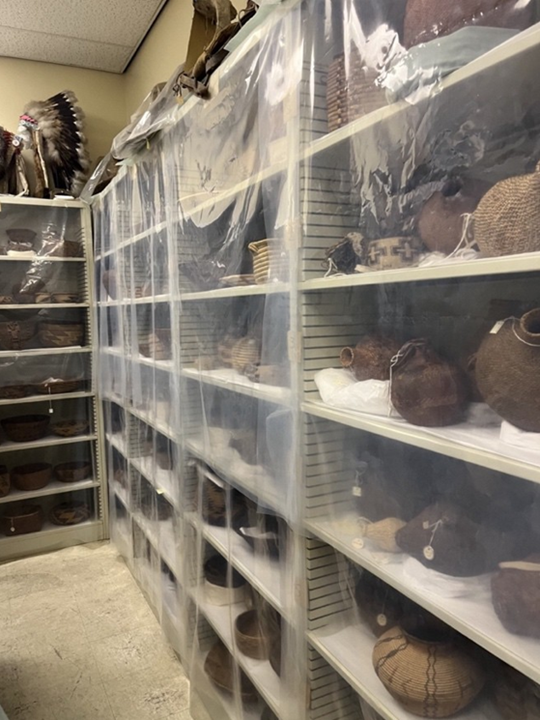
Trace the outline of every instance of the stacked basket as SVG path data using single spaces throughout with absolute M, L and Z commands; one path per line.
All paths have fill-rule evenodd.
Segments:
M 253 267 L 255 282 L 260 285 L 273 281 L 282 281 L 288 279 L 288 274 L 289 262 L 288 255 L 283 248 L 282 242 L 278 239 L 270 238 L 250 243 L 248 247 L 253 257 Z

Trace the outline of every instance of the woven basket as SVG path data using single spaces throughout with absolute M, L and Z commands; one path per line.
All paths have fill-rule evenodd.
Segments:
M 494 692 L 495 702 L 503 720 L 540 720 L 540 686 L 525 676 L 508 666 L 503 666 L 494 683 Z
M 44 522 L 44 516 L 42 508 L 38 505 L 22 502 L 7 505 L 3 517 L 0 518 L 0 531 L 8 536 L 12 536 L 37 532 L 41 530 Z
M 83 247 L 80 242 L 69 240 L 65 240 L 58 238 L 52 239 L 44 239 L 40 250 L 38 254 L 41 256 L 64 257 L 83 257 Z
M 45 487 L 51 479 L 52 475 L 52 465 L 45 463 L 31 463 L 12 468 L 11 476 L 14 487 L 22 491 L 34 491 Z
M 402 347 L 392 366 L 391 379 L 391 399 L 392 403 L 401 416 L 411 424 L 428 427 L 438 427 L 456 424 L 463 420 L 468 403 L 468 394 L 467 383 L 460 368 L 441 358 L 425 340 L 413 340 Z
M 230 565 L 221 555 L 215 555 L 204 563 L 205 591 L 206 589 L 205 597 L 206 601 L 217 606 L 225 606 L 241 602 L 244 598 L 247 585 L 246 580 L 235 570 Z
M 424 249 L 420 239 L 413 236 L 397 236 L 377 239 L 368 241 L 367 244 L 366 254 L 363 260 L 364 264 L 372 270 L 380 271 L 385 270 L 389 270 L 412 266 L 417 264 Z
M 254 275 L 256 284 L 265 284 L 272 280 L 278 280 L 283 281 L 288 278 L 289 260 L 288 255 L 283 249 L 281 240 L 273 238 L 269 238 L 248 244 L 248 249 L 252 254 Z
M 170 328 L 156 328 L 148 337 L 148 341 L 140 344 L 139 349 L 144 356 L 153 358 L 156 360 L 170 360 L 172 356 L 171 344 L 171 332 Z
M 235 686 L 234 659 L 222 642 L 218 641 L 210 650 L 205 660 L 204 669 L 211 681 L 221 690 L 230 695 L 234 694 Z M 242 671 L 238 671 L 240 678 L 240 692 L 242 701 L 247 704 L 257 702 L 259 697 L 257 691 L 249 679 Z
M 260 343 L 256 338 L 245 337 L 237 341 L 232 350 L 231 357 L 232 367 L 238 372 L 243 374 L 248 367 L 259 362 L 260 361 L 261 349 Z
M 498 572 L 492 579 L 492 599 L 495 610 L 501 622 L 508 631 L 519 635 L 540 638 L 540 556 L 529 556 L 525 561 L 502 563 Z
M 0 465 L 0 498 L 6 497 L 9 493 L 11 488 L 11 483 L 10 474 L 7 467 L 3 465 Z
M 83 434 L 88 430 L 89 424 L 88 420 L 68 420 L 59 422 L 53 425 L 52 428 L 53 433 L 58 436 L 68 438 Z
M 24 415 L 19 417 L 8 418 L 1 421 L 3 429 L 8 438 L 14 442 L 29 442 L 38 440 L 42 438 L 47 434 L 49 426 L 49 416 L 43 415 Z
M 518 7 L 516 0 L 475 0 L 475 3 L 462 0 L 453 3 L 443 4 L 438 0 L 408 0 L 404 25 L 404 37 L 403 44 L 407 49 L 420 43 L 425 43 L 436 38 L 449 34 L 465 26 L 474 25 L 505 28 L 524 29 L 533 22 L 534 2 L 521 3 L 522 7 Z
M 362 576 L 355 587 L 355 598 L 360 617 L 369 628 L 375 637 L 379 637 L 393 627 L 401 622 L 407 602 L 404 597 L 377 577 L 365 572 Z
M 256 659 L 268 659 L 269 655 L 269 643 L 260 621 L 257 610 L 248 610 L 237 617 L 235 623 L 235 641 L 238 648 L 244 655 Z
M 476 356 L 475 375 L 479 390 L 485 401 L 505 420 L 523 430 L 540 433 L 540 307 L 525 314 L 519 319 L 510 318 L 494 333 L 487 334 Z
M 474 238 L 483 256 L 490 257 L 540 251 L 540 164 L 539 162 L 534 173 L 510 178 L 496 184 L 481 200 L 474 214 Z
M 87 520 L 91 517 L 91 511 L 89 505 L 83 502 L 71 502 L 67 501 L 59 504 L 52 508 L 49 514 L 49 519 L 53 524 L 61 526 L 71 526 L 79 524 Z
M 6 234 L 11 242 L 22 246 L 24 246 L 18 249 L 29 250 L 33 248 L 37 234 L 32 230 L 19 228 L 7 229 Z
M 53 293 L 50 297 L 52 303 L 80 303 L 80 296 L 76 293 L 63 292 L 61 293 Z
M 75 392 L 81 388 L 82 382 L 81 380 L 71 380 L 51 379 L 34 386 L 35 390 L 40 394 L 61 394 Z
M 358 342 L 355 348 L 349 347 L 343 348 L 340 355 L 341 364 L 345 368 L 350 368 L 356 380 L 363 381 L 371 379 L 378 380 L 390 380 L 390 365 L 393 357 L 399 352 L 401 345 L 398 341 L 388 337 L 372 335 L 364 338 Z
M 396 533 L 407 524 L 399 518 L 390 517 L 375 523 L 367 524 L 365 531 L 365 537 L 371 540 L 372 543 L 376 545 L 378 549 L 385 552 L 398 553 L 402 552 L 396 541 Z
M 39 339 L 43 347 L 66 347 L 82 345 L 84 340 L 84 324 L 80 322 L 52 320 L 45 320 L 40 322 L 39 331 Z
M 444 718 L 454 715 L 468 706 L 482 690 L 485 682 L 485 676 L 481 666 L 456 643 L 448 640 L 438 633 L 427 633 L 421 636 L 415 632 L 407 632 L 398 626 L 383 634 L 375 645 L 372 658 L 375 672 L 388 691 L 406 710 L 422 717 L 431 718 Z
M 28 395 L 31 389 L 31 386 L 25 385 L 7 385 L 0 388 L 0 399 L 19 399 L 24 397 Z
M 6 320 L 0 321 L 0 348 L 4 350 L 20 350 L 25 349 L 36 333 L 36 329 L 37 323 L 35 319 L 27 319 L 25 320 Z
M 74 461 L 60 464 L 54 467 L 54 472 L 59 481 L 69 483 L 82 481 L 89 477 L 91 470 L 91 464 L 86 461 Z
M 377 72 L 366 67 L 357 51 L 354 50 L 347 55 L 347 65 L 343 54 L 339 56 L 329 66 L 327 77 L 327 100 L 328 128 L 331 132 L 363 116 L 383 107 L 387 104 L 384 90 L 376 85 Z

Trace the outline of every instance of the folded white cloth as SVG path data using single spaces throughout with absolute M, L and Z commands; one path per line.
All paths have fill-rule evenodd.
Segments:
M 500 439 L 503 442 L 520 448 L 524 450 L 540 452 L 540 433 L 529 432 L 522 430 L 507 422 L 508 421 L 503 421 L 501 426 Z
M 403 572 L 409 583 L 417 589 L 421 591 L 448 598 L 473 597 L 478 598 L 483 597 L 490 598 L 490 581 L 491 575 L 487 574 L 475 577 L 463 578 L 450 576 L 428 568 L 414 558 L 409 557 L 403 564 Z
M 329 368 L 320 371 L 315 375 L 314 380 L 323 401 L 330 406 L 350 410 L 384 416 L 397 416 L 396 412 L 390 404 L 390 381 L 369 380 L 360 382 L 356 381 L 350 370 Z

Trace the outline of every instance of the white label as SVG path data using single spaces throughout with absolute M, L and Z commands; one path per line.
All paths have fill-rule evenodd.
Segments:
M 362 538 L 355 538 L 352 542 L 352 547 L 356 549 L 360 550 L 364 548 L 364 542 Z
M 435 556 L 435 552 L 433 547 L 432 546 L 428 546 L 424 548 L 423 552 L 424 556 L 427 560 L 431 561 L 433 560 Z
M 377 617 L 377 624 L 381 627 L 386 627 L 386 626 L 388 622 L 387 618 L 385 614 L 379 614 Z
M 361 487 L 357 487 L 354 487 L 352 492 L 354 497 L 362 497 L 363 492 Z
M 490 332 L 490 334 L 497 334 L 500 330 L 506 321 L 502 320 L 495 323 Z
M 429 520 L 425 520 L 422 525 L 423 529 L 428 530 L 431 526 L 431 524 Z

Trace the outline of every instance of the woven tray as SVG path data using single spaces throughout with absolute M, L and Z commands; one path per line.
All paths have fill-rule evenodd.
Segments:
M 83 434 L 88 430 L 89 424 L 88 420 L 68 420 L 59 422 L 53 425 L 52 428 L 53 433 L 58 436 L 68 438 Z
M 36 392 L 40 394 L 61 394 L 75 392 L 80 389 L 82 382 L 81 380 L 70 380 L 52 379 L 34 386 Z
M 91 464 L 86 461 L 76 461 L 72 462 L 68 462 L 57 465 L 54 469 L 54 472 L 59 481 L 68 483 L 82 481 L 88 478 L 91 472 Z
M 43 347 L 66 347 L 82 345 L 84 340 L 84 324 L 81 322 L 61 321 L 55 320 L 56 321 L 45 320 L 40 323 L 39 330 L 39 339 Z
M 49 514 L 49 519 L 53 524 L 61 526 L 71 526 L 79 524 L 87 520 L 91 517 L 91 511 L 89 505 L 83 502 L 71 502 L 67 501 L 59 504 L 52 508 Z

